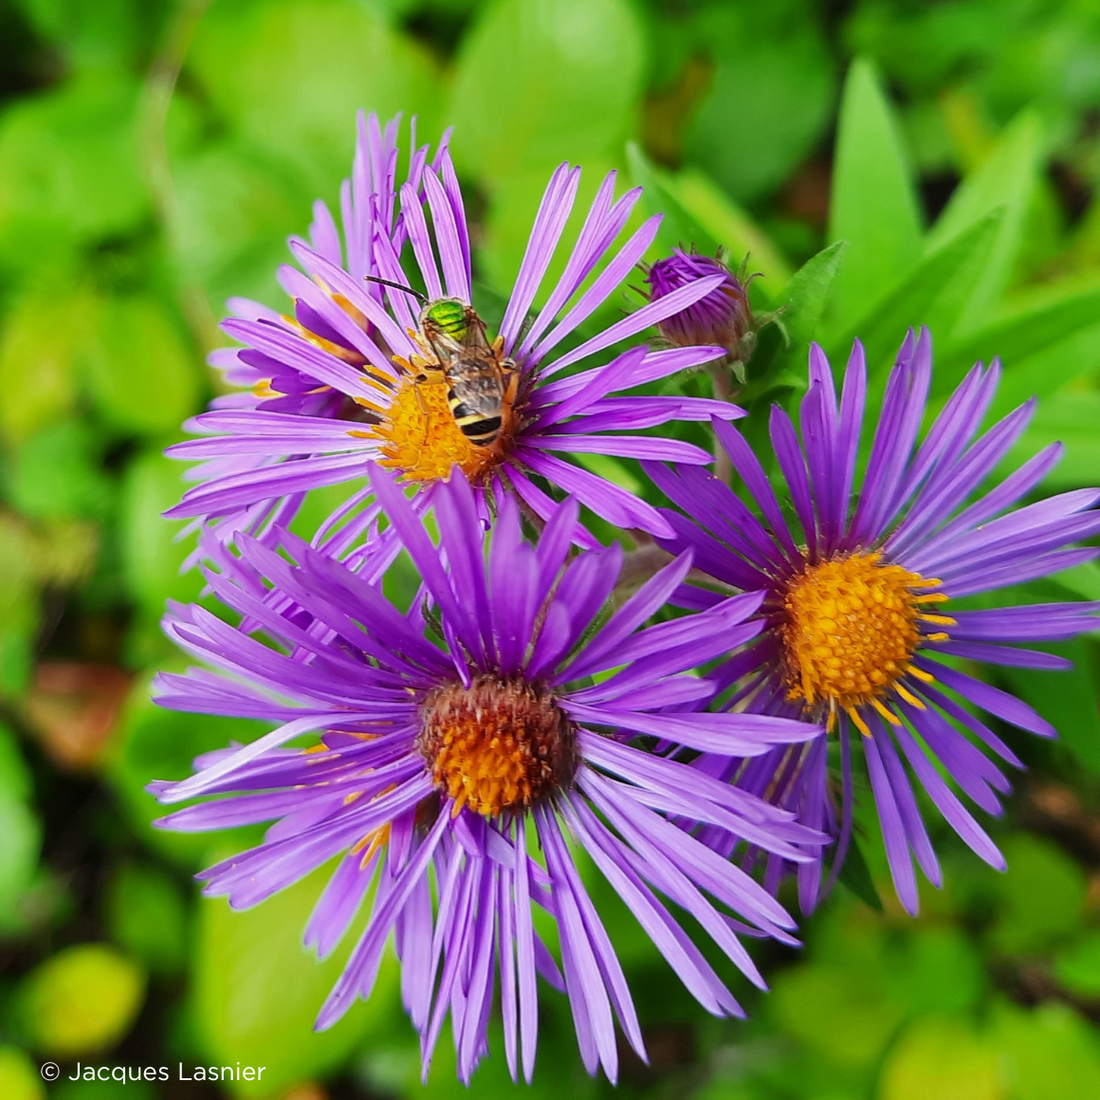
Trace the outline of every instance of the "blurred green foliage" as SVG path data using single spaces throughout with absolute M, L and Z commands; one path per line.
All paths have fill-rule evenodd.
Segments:
M 21 1019 L 33 1050 L 63 1058 L 100 1052 L 115 1045 L 133 1023 L 144 995 L 144 976 L 139 966 L 112 947 L 99 944 L 84 944 L 69 947 L 51 956 L 23 979 L 21 991 Z
M 1048 486 L 1070 488 L 1100 480 L 1100 10 L 1092 0 L 775 0 L 0 0 L 0 959 L 0 1096 L 20 1100 L 122 1095 L 113 1083 L 41 1082 L 37 1059 L 140 1065 L 266 1062 L 269 1084 L 242 1095 L 310 1097 L 463 1095 L 444 1041 L 424 1089 L 416 1041 L 400 1008 L 393 963 L 373 1000 L 324 1037 L 309 1028 L 339 961 L 318 965 L 299 945 L 316 878 L 244 915 L 198 895 L 189 877 L 212 858 L 205 838 L 156 830 L 147 781 L 182 777 L 196 754 L 256 735 L 253 724 L 161 712 L 147 700 L 150 670 L 178 661 L 157 629 L 165 599 L 199 599 L 201 579 L 178 573 L 190 544 L 158 516 L 183 491 L 182 468 L 160 455 L 217 385 L 202 359 L 219 341 L 215 323 L 231 293 L 283 305 L 274 276 L 289 234 L 305 231 L 315 197 L 334 203 L 350 164 L 357 107 L 416 116 L 424 141 L 455 124 L 453 146 L 473 216 L 477 281 L 487 317 L 509 289 L 547 176 L 562 158 L 583 164 L 582 202 L 612 167 L 666 217 L 652 258 L 680 243 L 749 257 L 755 308 L 783 310 L 762 334 L 742 391 L 753 438 L 771 401 L 797 400 L 811 338 L 841 360 L 858 333 L 878 387 L 906 325 L 928 322 L 936 339 L 938 400 L 979 360 L 1000 355 L 1005 372 L 995 416 L 1035 394 L 1042 402 L 1013 463 L 1060 437 L 1067 454 Z M 1031 769 L 994 833 L 1009 857 L 1008 876 L 986 869 L 943 828 L 933 838 L 945 855 L 945 891 L 924 890 L 922 919 L 909 921 L 892 903 L 866 791 L 847 883 L 806 927 L 806 950 L 758 949 L 775 988 L 765 997 L 743 989 L 748 1022 L 702 1018 L 622 907 L 600 895 L 642 1014 L 652 1064 L 626 1063 L 623 1093 L 719 1100 L 1084 1100 L 1100 1095 L 1100 755 L 1095 639 L 1061 648 L 1077 665 L 1072 675 L 1006 669 L 1005 680 L 1063 730 L 1055 746 L 1004 734 Z M 582 1074 L 562 999 L 546 998 L 535 1096 L 609 1092 Z M 1083 567 L 1021 598 L 1100 597 L 1100 571 Z M 68 724 L 44 721 L 58 668 L 87 686 L 66 701 Z M 509 1093 L 499 1034 L 473 1093 Z M 597 457 L 608 475 L 640 488 L 638 470 Z M 106 725 L 79 717 L 107 690 Z M 160 1084 L 129 1084 L 125 1097 L 159 1097 Z M 340 497 L 331 493 L 309 505 L 320 516 Z M 674 383 L 704 393 L 704 378 Z

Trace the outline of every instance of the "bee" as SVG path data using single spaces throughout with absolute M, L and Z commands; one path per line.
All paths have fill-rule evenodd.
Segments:
M 456 298 L 429 299 L 413 289 L 369 275 L 368 279 L 414 294 L 421 305 L 418 321 L 418 342 L 437 362 L 420 364 L 416 382 L 443 381 L 447 386 L 448 406 L 460 431 L 473 446 L 491 449 L 497 442 L 510 416 L 518 390 L 519 374 L 514 360 L 503 355 L 503 337 L 490 342 L 485 325 L 473 307 Z

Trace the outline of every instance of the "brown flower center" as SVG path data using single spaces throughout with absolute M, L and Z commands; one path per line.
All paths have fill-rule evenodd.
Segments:
M 547 689 L 516 679 L 504 680 L 489 674 L 478 675 L 468 689 L 456 682 L 433 690 L 422 706 L 418 746 L 431 771 L 436 787 L 453 799 L 455 816 L 464 805 L 487 817 L 526 808 L 571 782 L 578 762 L 573 725 Z
M 478 674 L 468 689 L 458 682 L 434 689 L 420 709 L 421 723 L 418 745 L 437 788 L 453 798 L 455 815 L 467 804 L 471 810 L 490 818 L 509 810 L 525 809 L 572 781 L 576 766 L 576 741 L 572 724 L 550 692 L 539 685 Z

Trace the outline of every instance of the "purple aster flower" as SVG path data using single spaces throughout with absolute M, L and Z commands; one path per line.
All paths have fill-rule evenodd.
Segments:
M 1018 507 L 1060 458 L 1061 444 L 1052 444 L 992 488 L 980 489 L 1024 430 L 1034 409 L 1033 400 L 978 435 L 998 382 L 999 366 L 973 368 L 917 445 L 932 374 L 931 337 L 908 335 L 887 384 L 861 488 L 853 493 L 866 395 L 866 372 L 861 345 L 854 347 L 838 404 L 830 366 L 817 346 L 810 351 L 810 387 L 800 406 L 801 444 L 788 414 L 774 406 L 769 424 L 775 457 L 786 483 L 795 523 L 790 524 L 758 458 L 735 428 L 716 423 L 716 431 L 757 510 L 751 510 L 730 489 L 699 469 L 652 467 L 652 476 L 689 517 L 669 514 L 677 533 L 669 549 L 692 548 L 697 567 L 740 590 L 764 590 L 763 631 L 714 673 L 721 690 L 733 688 L 730 705 L 822 723 L 839 739 L 842 803 L 839 813 L 832 800 L 826 739 L 738 762 L 703 755 L 694 764 L 706 773 L 767 796 L 838 839 L 828 888 L 840 870 L 849 842 L 852 818 L 852 729 L 858 733 L 898 898 L 915 914 L 918 900 L 912 858 L 937 887 L 942 877 L 914 792 L 914 778 L 953 829 L 986 862 L 1003 869 L 1003 857 L 949 784 L 995 815 L 1010 784 L 982 749 L 1019 768 L 1020 760 L 975 710 L 1040 736 L 1054 736 L 1055 730 L 1027 704 L 940 657 L 1043 669 L 1066 668 L 1065 660 L 1018 644 L 1065 639 L 1096 627 L 1097 603 L 1059 603 L 975 609 L 956 601 L 1047 575 L 1094 558 L 1099 550 L 1072 546 L 1100 530 L 1099 491 L 1086 488 Z M 798 867 L 801 906 L 810 911 L 822 893 L 820 865 Z M 699 588 L 684 588 L 677 598 L 698 607 L 718 599 Z M 777 857 L 767 873 L 774 886 L 782 869 Z
M 395 481 L 376 467 L 371 477 L 379 500 L 424 580 L 407 614 L 387 601 L 380 585 L 283 532 L 279 551 L 242 535 L 238 571 L 206 572 L 216 594 L 277 646 L 243 634 L 197 606 L 177 608 L 166 628 L 183 649 L 219 670 L 159 677 L 159 703 L 179 710 L 265 718 L 280 725 L 257 741 L 200 758 L 197 773 L 182 782 L 153 784 L 162 803 L 219 795 L 175 812 L 160 823 L 179 830 L 206 830 L 275 820 L 263 843 L 202 873 L 206 891 L 241 909 L 255 904 L 343 854 L 307 925 L 305 939 L 323 956 L 332 951 L 369 895 L 370 917 L 316 1024 L 328 1028 L 360 997 L 369 997 L 391 930 L 402 965 L 403 1002 L 421 1036 L 425 1071 L 449 1010 L 461 1077 L 467 1081 L 484 1052 L 495 984 L 499 984 L 507 1063 L 531 1079 L 537 1032 L 536 974 L 568 994 L 584 1065 L 616 1076 L 615 1017 L 635 1051 L 646 1056 L 635 1010 L 607 931 L 585 889 L 572 851 L 583 847 L 699 1002 L 717 1016 L 742 1012 L 731 992 L 658 895 L 691 914 L 737 968 L 758 986 L 763 981 L 735 931 L 790 940 L 791 919 L 773 897 L 742 870 L 672 823 L 667 814 L 690 818 L 790 861 L 813 858 L 823 836 L 796 823 L 793 814 L 680 763 L 633 746 L 633 738 L 663 738 L 694 750 L 751 756 L 821 732 L 803 721 L 735 713 L 680 712 L 684 705 L 711 697 L 712 685 L 687 670 L 756 635 L 757 594 L 733 597 L 699 614 L 644 627 L 688 573 L 690 553 L 668 565 L 609 616 L 601 613 L 619 574 L 621 548 L 569 552 L 579 506 L 571 499 L 552 511 L 537 547 L 523 540 L 517 504 L 506 496 L 490 534 L 481 525 L 473 489 L 458 477 L 433 496 L 438 546 Z M 557 923 L 561 969 L 533 928 L 533 905 Z M 268 590 L 283 594 L 294 612 L 282 615 L 263 597 Z M 316 731 L 320 740 L 303 750 L 287 744 Z
M 269 414 L 295 415 L 314 423 L 322 419 L 361 420 L 368 413 L 331 377 L 334 358 L 341 378 L 372 370 L 361 340 L 348 337 L 351 329 L 377 340 L 377 331 L 336 291 L 307 277 L 289 265 L 282 265 L 277 276 L 294 304 L 291 316 L 244 298 L 230 298 L 226 330 L 236 338 L 237 326 L 260 327 L 267 337 L 262 343 L 241 339 L 246 346 L 217 349 L 208 358 L 235 391 L 212 400 L 212 409 L 256 425 L 271 424 Z M 376 114 L 357 118 L 358 135 L 351 179 L 343 182 L 340 195 L 341 231 L 324 201 L 315 202 L 307 246 L 341 270 L 379 301 L 381 289 L 364 278 L 377 273 L 372 254 L 376 234 L 388 235 L 399 252 L 408 237 L 397 209 L 400 114 L 382 129 Z M 285 449 L 272 429 L 270 448 L 223 445 L 215 455 L 185 455 L 205 459 L 186 473 L 187 480 L 200 483 L 188 500 L 215 485 L 227 490 L 240 483 L 253 484 L 271 476 Z M 262 493 L 236 494 L 236 503 L 219 505 L 211 515 L 216 538 L 231 543 L 236 531 L 273 532 L 280 522 L 289 522 L 301 504 L 305 491 L 283 494 Z M 405 183 L 418 188 L 428 159 L 439 172 L 450 132 L 446 132 L 433 159 L 428 145 L 417 147 L 415 118 L 410 133 L 411 154 Z M 319 298 L 328 301 L 338 317 L 325 319 L 316 307 Z M 194 516 L 201 523 L 202 510 L 174 508 L 170 516 Z M 294 355 L 280 354 L 281 347 L 292 347 Z M 194 419 L 184 426 L 201 430 Z M 318 477 L 317 486 L 332 479 Z
M 652 264 L 645 275 L 650 287 L 650 301 L 657 301 L 701 278 L 720 275 L 722 280 L 713 290 L 689 307 L 667 317 L 658 326 L 661 334 L 671 345 L 680 347 L 704 344 L 717 344 L 724 348 L 733 359 L 748 358 L 748 353 L 742 354 L 742 341 L 753 332 L 753 319 L 747 296 L 747 281 L 742 283 L 722 260 L 676 248 L 670 256 Z
M 231 382 L 252 387 L 188 422 L 189 429 L 204 436 L 169 449 L 177 457 L 203 460 L 192 487 L 169 517 L 208 517 L 230 533 L 284 520 L 311 488 L 361 478 L 371 460 L 429 488 L 447 479 L 458 465 L 483 498 L 514 490 L 532 511 L 545 519 L 554 504 L 543 486 L 557 486 L 614 525 L 668 535 L 671 531 L 655 509 L 624 489 L 562 457 L 579 452 L 704 464 L 710 456 L 694 445 L 634 433 L 673 420 L 736 419 L 742 411 L 721 401 L 621 393 L 722 355 L 717 347 L 639 348 L 606 362 L 561 375 L 696 303 L 725 281 L 720 273 L 692 280 L 560 354 L 561 347 L 623 283 L 653 240 L 660 217 L 646 220 L 619 249 L 614 247 L 641 193 L 637 188 L 614 200 L 615 172 L 603 180 L 558 278 L 547 284 L 547 273 L 576 200 L 581 170 L 564 164 L 553 174 L 541 203 L 498 334 L 491 338 L 472 306 L 469 234 L 461 191 L 445 143 L 429 165 L 427 146 L 414 153 L 407 180 L 396 187 L 396 122 L 382 132 L 373 116 L 361 125 L 353 180 L 343 191 L 345 260 L 334 221 L 319 203 L 310 241 L 291 239 L 290 246 L 302 269 L 284 265 L 279 278 L 294 301 L 293 319 L 245 302 L 222 328 L 244 346 L 215 353 Z M 375 281 L 403 286 L 422 282 L 427 297 Z M 526 324 L 540 289 L 547 298 Z M 407 243 L 413 262 L 400 258 Z

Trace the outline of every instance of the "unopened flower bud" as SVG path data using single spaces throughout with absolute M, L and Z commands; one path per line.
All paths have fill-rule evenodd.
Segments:
M 676 248 L 670 257 L 654 262 L 646 275 L 650 300 L 654 301 L 700 278 L 723 273 L 725 281 L 696 303 L 660 322 L 658 327 L 663 337 L 674 346 L 717 345 L 726 347 L 730 361 L 746 358 L 743 340 L 752 334 L 754 327 L 746 290 L 748 284 L 739 280 L 722 260 Z

